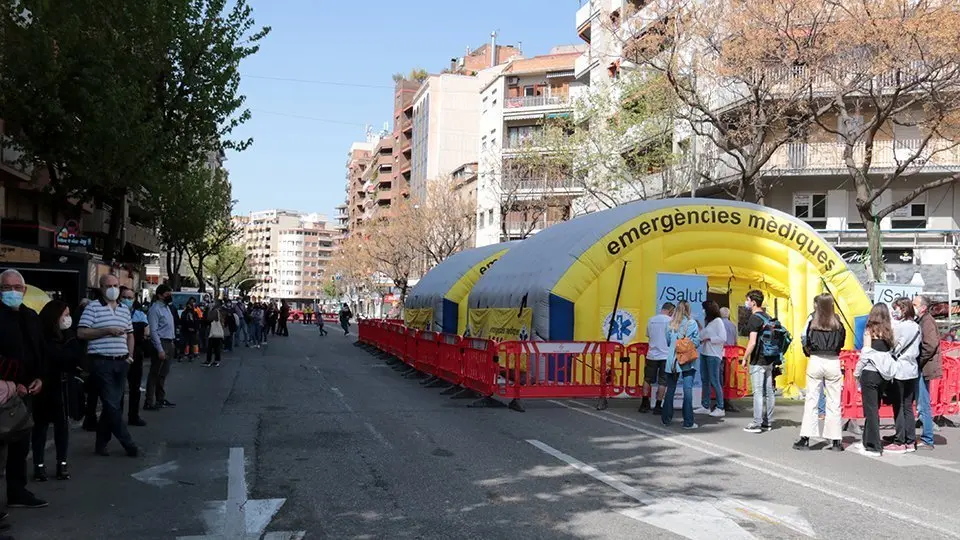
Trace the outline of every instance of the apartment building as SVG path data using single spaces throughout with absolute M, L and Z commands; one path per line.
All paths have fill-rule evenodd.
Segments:
M 346 192 L 345 212 L 339 212 L 338 217 L 345 217 L 346 225 L 344 232 L 348 234 L 362 227 L 364 220 L 365 207 L 367 200 L 367 190 L 365 186 L 365 176 L 373 158 L 375 149 L 380 138 L 368 133 L 367 141 L 353 143 L 350 148 L 346 168 Z
M 790 142 L 778 149 L 762 171 L 770 188 L 765 200 L 767 205 L 802 219 L 821 232 L 849 262 L 862 262 L 867 245 L 864 223 L 855 206 L 856 194 L 842 158 L 843 146 L 837 135 L 815 126 L 800 133 Z M 910 280 L 915 271 L 920 271 L 927 283 L 925 290 L 946 294 L 944 265 L 955 264 L 960 247 L 960 191 L 955 183 L 933 189 L 881 221 L 882 243 L 889 276 L 860 276 L 902 282 Z M 619 79 L 635 67 L 623 57 L 623 48 L 653 20 L 646 2 L 622 0 L 584 0 L 575 17 L 576 31 L 589 48 L 576 60 L 574 72 L 577 81 L 590 85 L 590 91 L 616 92 Z M 928 144 L 929 151 L 906 176 L 881 195 L 877 205 L 883 207 L 903 197 L 929 180 L 960 171 L 960 152 L 951 140 L 935 139 Z M 878 175 L 887 173 L 921 148 L 923 136 L 915 123 L 908 120 L 902 123 L 891 122 L 880 130 L 874 148 L 872 172 Z M 672 135 L 675 151 L 690 152 L 690 129 L 678 121 Z M 717 184 L 737 171 L 714 157 L 718 164 L 710 171 Z M 794 77 L 803 75 L 802 68 L 786 69 L 774 79 L 787 90 Z M 721 187 L 692 185 L 697 196 L 729 197 Z M 736 96 L 718 93 L 717 107 L 726 110 L 737 107 Z M 916 118 L 923 113 L 921 104 L 913 111 L 906 111 L 905 117 Z M 650 176 L 651 185 L 663 187 L 662 174 Z M 825 118 L 821 121 L 827 125 L 838 121 Z M 664 171 L 675 176 L 683 171 Z M 676 195 L 662 191 L 657 196 Z
M 478 163 L 474 162 L 464 164 L 453 171 L 450 176 L 453 189 L 466 208 L 477 208 L 477 195 Z M 470 228 L 470 237 L 465 248 L 472 248 L 477 246 L 476 226 L 476 222 L 471 221 L 469 226 Z
M 531 168 L 527 160 L 531 152 L 546 152 L 529 147 L 548 120 L 573 115 L 575 101 L 586 86 L 575 78 L 575 63 L 582 54 L 577 50 L 512 60 L 480 90 L 480 126 L 478 172 L 477 245 L 481 246 L 525 237 L 567 217 L 572 200 L 583 193 L 581 189 L 565 172 L 552 167 Z
M 250 213 L 243 224 L 242 240 L 247 250 L 248 263 L 257 282 L 250 292 L 252 296 L 260 298 L 283 299 L 296 305 L 311 303 L 322 297 L 326 280 L 324 275 L 325 267 L 332 257 L 337 232 L 328 226 L 327 218 L 320 214 L 309 214 L 286 210 L 275 209 Z

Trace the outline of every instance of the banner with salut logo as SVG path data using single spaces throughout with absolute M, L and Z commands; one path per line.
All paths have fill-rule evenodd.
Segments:
M 874 304 L 884 303 L 890 306 L 894 300 L 900 297 L 912 299 L 916 295 L 922 294 L 922 287 L 918 285 L 903 284 L 876 283 L 874 286 Z
M 667 273 L 657 273 L 657 282 L 655 308 L 655 314 L 665 302 L 669 302 L 675 305 L 682 301 L 687 301 L 691 308 L 691 317 L 703 323 L 704 317 L 702 302 L 707 301 L 708 285 L 708 277 L 703 275 Z

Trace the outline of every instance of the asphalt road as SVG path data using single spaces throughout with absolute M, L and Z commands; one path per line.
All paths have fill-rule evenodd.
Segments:
M 634 403 L 615 400 L 607 411 L 596 411 L 590 402 L 527 402 L 525 414 L 501 408 L 471 408 L 405 377 L 335 332 L 320 338 L 312 327 L 292 326 L 289 338 L 273 338 L 266 349 L 242 349 L 226 356 L 221 368 L 205 368 L 195 364 L 174 364 L 168 387 L 177 408 L 145 413 L 149 426 L 133 431 L 146 456 L 94 456 L 92 434 L 74 430 L 71 451 L 72 480 L 30 485 L 36 494 L 51 501 L 47 509 L 10 511 L 16 539 L 166 539 L 186 537 L 286 539 L 305 538 L 609 539 L 662 538 L 891 538 L 920 535 L 925 538 L 960 538 L 960 430 L 945 429 L 934 452 L 872 459 L 855 453 L 799 452 L 789 449 L 799 430 L 800 406 L 781 406 L 775 431 L 759 435 L 745 433 L 746 414 L 702 419 L 703 429 L 693 432 L 661 428 L 656 417 L 636 413 Z

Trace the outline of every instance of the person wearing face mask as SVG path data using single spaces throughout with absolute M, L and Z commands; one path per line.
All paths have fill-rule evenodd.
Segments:
M 140 417 L 140 408 L 141 388 L 143 372 L 144 349 L 149 346 L 145 339 L 148 322 L 147 317 L 142 308 L 136 301 L 136 295 L 132 289 L 125 287 L 121 287 L 121 297 L 120 302 L 123 307 L 130 310 L 134 334 L 134 346 L 133 361 L 128 372 L 127 383 L 129 398 L 127 422 L 129 426 L 143 426 L 147 425 Z
M 48 479 L 45 464 L 45 449 L 49 424 L 53 424 L 56 459 L 56 479 L 65 480 L 70 478 L 67 463 L 69 428 L 65 398 L 68 394 L 68 381 L 80 370 L 80 363 L 84 355 L 84 346 L 76 337 L 72 327 L 73 323 L 69 307 L 63 302 L 55 300 L 45 304 L 39 315 L 42 327 L 44 351 L 45 371 L 43 378 L 45 391 L 40 393 L 35 400 L 34 412 L 34 426 L 32 436 L 32 448 L 34 468 L 34 480 L 43 482 Z
M 896 365 L 893 379 L 888 387 L 888 394 L 894 410 L 895 432 L 893 436 L 883 438 L 884 446 L 882 451 L 895 454 L 915 451 L 916 443 L 916 430 L 914 409 L 919 371 L 917 360 L 920 355 L 920 347 L 922 335 L 920 327 L 915 321 L 914 307 L 910 299 L 900 297 L 893 302 L 892 322 L 896 344 L 894 358 Z
M 930 382 L 939 379 L 943 376 L 943 368 L 940 350 L 940 337 L 936 322 L 929 312 L 930 301 L 926 296 L 918 295 L 913 298 L 913 304 L 917 317 L 917 321 L 921 329 L 920 354 L 917 360 L 919 371 L 917 394 L 917 409 L 920 419 L 918 428 L 922 427 L 920 440 L 917 444 L 917 450 L 934 450 L 934 419 L 932 415 L 929 387 Z
M 26 287 L 23 276 L 13 268 L 0 273 L 0 359 L 0 379 L 16 383 L 16 391 L 23 399 L 28 408 L 32 407 L 32 399 L 41 393 L 43 386 L 41 378 L 43 361 L 41 324 L 37 313 L 22 303 Z M 38 498 L 27 489 L 27 456 L 30 450 L 30 436 L 25 436 L 6 442 L 6 477 L 7 507 L 38 508 L 47 506 L 47 502 Z
M 172 290 L 167 284 L 162 284 L 157 287 L 153 302 L 149 308 L 147 316 L 149 324 L 150 338 L 154 349 L 147 383 L 144 410 L 157 410 L 163 407 L 172 407 L 176 405 L 166 399 L 165 382 L 170 370 L 170 365 L 174 357 L 175 325 L 172 312 L 171 304 L 173 300 Z
M 101 277 L 99 281 L 101 296 L 99 301 L 91 302 L 83 312 L 78 328 L 78 337 L 87 341 L 91 376 L 95 379 L 102 407 L 102 411 L 98 423 L 94 452 L 103 456 L 109 455 L 106 447 L 112 437 L 116 437 L 129 457 L 139 456 L 139 450 L 133 441 L 122 418 L 121 405 L 124 386 L 130 366 L 133 362 L 134 340 L 130 311 L 119 304 L 120 292 L 119 281 L 116 276 L 108 274 Z

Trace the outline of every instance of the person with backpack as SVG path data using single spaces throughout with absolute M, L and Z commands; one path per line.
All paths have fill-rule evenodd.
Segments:
M 749 339 L 741 364 L 746 367 L 749 363 L 753 395 L 753 420 L 743 430 L 751 433 L 761 433 L 771 430 L 775 403 L 774 379 L 776 370 L 782 363 L 783 354 L 791 342 L 790 334 L 777 319 L 767 314 L 763 308 L 764 296 L 760 290 L 751 290 L 746 294 L 745 307 L 752 312 L 747 322 L 747 332 Z
M 914 305 L 910 299 L 902 297 L 894 300 L 892 313 L 894 337 L 897 345 L 893 356 L 896 366 L 893 379 L 890 383 L 888 395 L 894 409 L 895 427 L 895 435 L 884 438 L 884 452 L 899 454 L 916 451 L 916 421 L 914 411 L 914 404 L 916 400 L 917 381 L 920 373 L 917 360 L 920 355 L 920 350 L 922 334 L 920 326 L 915 321 Z
M 894 378 L 896 366 L 891 353 L 896 342 L 889 309 L 885 304 L 880 303 L 873 306 L 867 320 L 860 357 L 853 373 L 861 389 L 864 424 L 860 452 L 864 455 L 878 457 L 882 455 L 883 447 L 879 432 L 879 409 L 882 397 L 885 393 L 890 380 Z
M 804 354 L 809 358 L 806 370 L 806 396 L 800 438 L 792 447 L 797 450 L 808 450 L 810 437 L 822 438 L 832 442 L 828 448 L 833 451 L 843 451 L 842 438 L 842 420 L 840 407 L 843 379 L 839 354 L 845 344 L 846 332 L 842 322 L 835 312 L 835 300 L 831 294 L 825 293 L 817 296 L 815 300 L 815 310 L 805 330 L 802 339 Z M 825 410 L 823 426 L 821 429 L 819 414 L 819 401 L 825 395 Z
M 344 331 L 344 336 L 349 335 L 350 319 L 354 316 L 346 303 L 343 303 L 341 309 L 339 313 L 339 318 L 340 324 Z
M 682 405 L 683 429 L 692 430 L 700 427 L 694 422 L 693 387 L 700 343 L 699 325 L 690 315 L 690 304 L 686 301 L 680 301 L 677 305 L 670 323 L 666 329 L 666 339 L 668 350 L 667 361 L 665 367 L 667 374 L 667 388 L 661 418 L 663 425 L 671 425 L 674 411 L 674 398 L 678 383 L 682 377 L 683 398 Z

